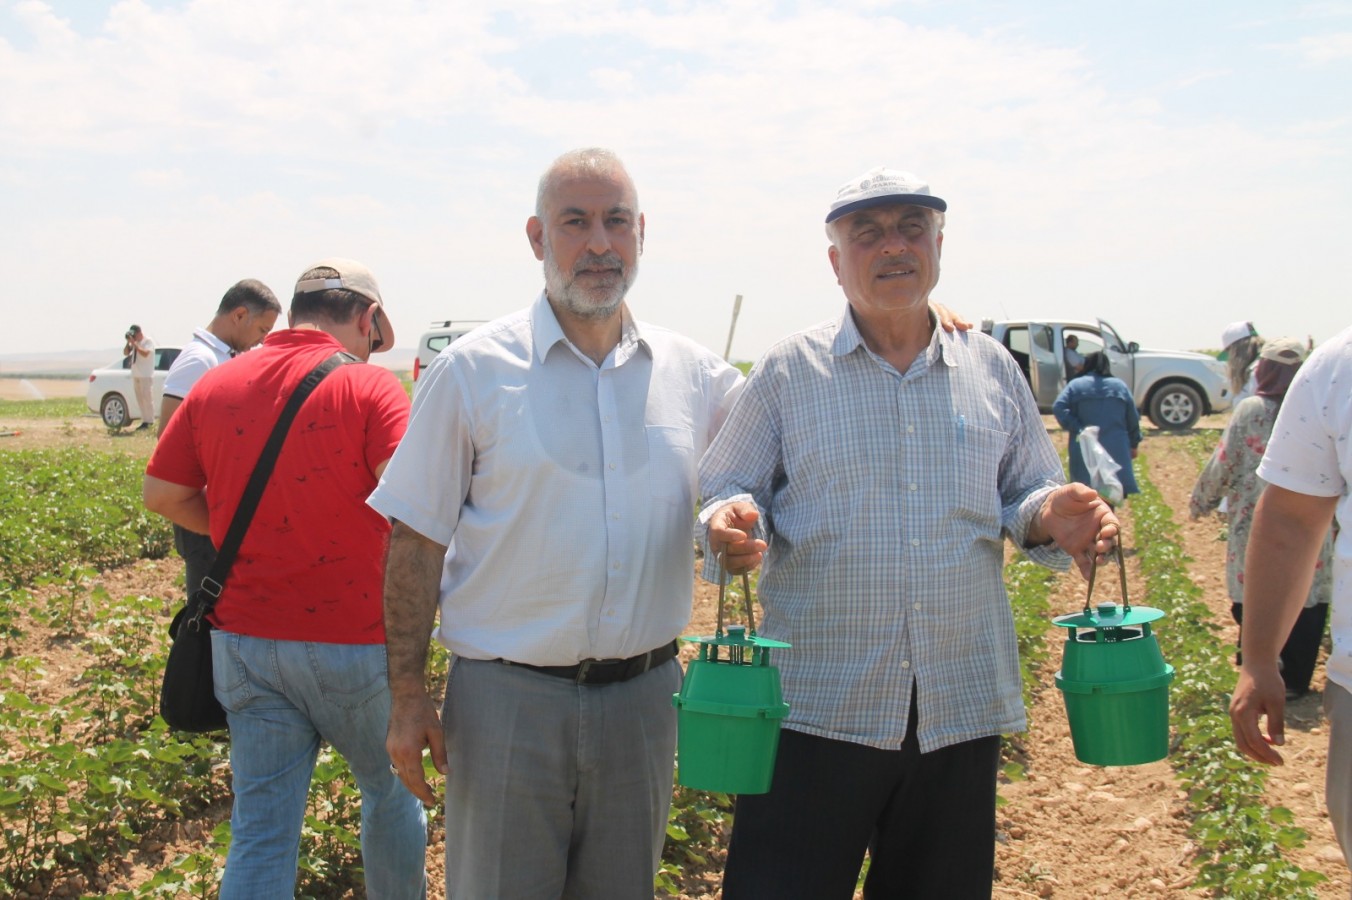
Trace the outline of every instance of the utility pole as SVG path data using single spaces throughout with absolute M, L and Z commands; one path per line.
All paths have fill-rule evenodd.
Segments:
M 742 295 L 738 294 L 735 298 L 732 315 L 726 347 L 724 355 L 725 361 L 730 361 L 730 354 L 733 338 L 742 300 Z

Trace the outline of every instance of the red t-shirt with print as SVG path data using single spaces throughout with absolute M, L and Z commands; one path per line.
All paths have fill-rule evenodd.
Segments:
M 293 423 L 211 619 L 222 630 L 270 639 L 365 644 L 384 642 L 382 607 L 383 569 L 389 534 L 388 521 L 364 502 L 377 483 L 375 471 L 391 457 L 406 428 L 410 403 L 406 392 L 392 372 L 372 364 L 347 364 L 332 371 L 305 401 Z M 283 330 L 270 335 L 261 348 L 245 353 L 205 374 L 173 416 L 148 465 L 147 474 L 173 484 L 207 488 L 212 542 L 220 546 L 260 453 L 291 392 L 312 369 L 343 346 L 322 330 Z

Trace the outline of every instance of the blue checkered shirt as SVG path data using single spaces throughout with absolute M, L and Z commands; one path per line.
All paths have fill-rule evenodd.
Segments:
M 699 466 L 704 505 L 696 535 L 708 541 L 703 524 L 718 506 L 737 499 L 755 501 L 770 544 L 758 583 L 765 616 L 759 633 L 794 644 L 775 657 L 791 709 L 786 728 L 885 749 L 898 749 L 905 736 L 913 684 L 919 697 L 918 734 L 921 752 L 1025 727 L 1013 621 L 1002 579 L 1004 535 L 1019 545 L 1048 493 L 1065 481 L 1060 463 L 1021 372 L 1007 350 L 983 334 L 947 334 L 936 327 L 931 342 L 903 375 L 864 345 L 849 311 L 842 318 L 790 336 L 771 348 L 755 367 L 742 395 Z M 1053 546 L 1029 549 L 1030 557 L 1053 568 L 1067 569 L 1070 557 Z M 706 553 L 705 578 L 718 578 Z

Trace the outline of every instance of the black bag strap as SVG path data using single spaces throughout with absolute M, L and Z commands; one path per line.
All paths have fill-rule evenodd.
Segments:
M 275 465 L 291 425 L 305 400 L 328 374 L 341 365 L 361 361 L 356 357 L 339 350 L 326 359 L 304 378 L 289 397 L 261 453 L 240 500 L 211 570 L 199 586 L 205 596 L 187 624 L 195 625 L 214 608 Z

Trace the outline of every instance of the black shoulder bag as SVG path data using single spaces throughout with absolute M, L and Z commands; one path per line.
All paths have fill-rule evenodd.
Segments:
M 165 668 L 160 699 L 160 714 L 172 729 L 188 732 L 208 732 L 227 728 L 226 713 L 215 696 L 211 644 L 212 625 L 207 618 L 216 603 L 276 462 L 291 425 L 304 401 L 320 382 L 339 365 L 360 361 L 347 353 L 336 352 L 308 374 L 290 396 L 259 457 L 210 572 L 175 616 L 168 629 L 172 642 Z

